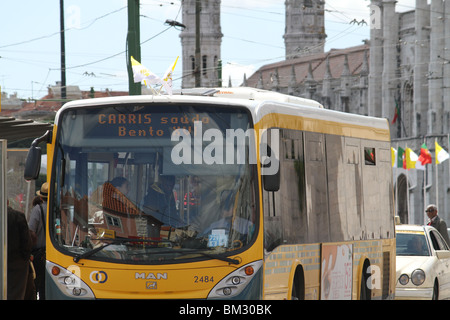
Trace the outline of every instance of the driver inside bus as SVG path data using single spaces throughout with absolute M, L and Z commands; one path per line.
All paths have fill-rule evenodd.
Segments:
M 165 225 L 169 225 L 175 227 L 183 225 L 182 220 L 177 211 L 173 190 L 175 183 L 175 177 L 170 175 L 163 175 L 159 177 L 160 179 L 160 183 L 153 183 L 149 188 L 146 195 L 143 200 L 143 211 L 147 214 L 152 216 L 160 221 Z

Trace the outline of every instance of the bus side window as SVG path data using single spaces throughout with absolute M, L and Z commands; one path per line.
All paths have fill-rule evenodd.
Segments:
M 375 148 L 369 147 L 364 147 L 364 151 L 365 165 L 376 165 L 376 159 Z
M 308 225 L 307 230 L 307 241 L 311 243 L 318 242 L 325 242 L 330 241 L 328 205 L 328 190 L 327 163 L 325 143 L 325 135 L 321 133 L 309 132 L 304 132 L 304 146 L 305 164 L 306 198 L 307 210 L 306 208 Z

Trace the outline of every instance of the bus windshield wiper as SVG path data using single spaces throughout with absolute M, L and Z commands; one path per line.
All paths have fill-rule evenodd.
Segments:
M 95 248 L 91 250 L 75 256 L 73 259 L 74 262 L 78 263 L 81 259 L 85 259 L 109 246 L 113 244 L 117 244 L 131 242 L 166 242 L 164 241 L 155 240 L 139 239 L 116 239 L 112 241 L 111 242 L 99 247 Z M 98 240 L 106 240 L 104 239 L 95 239 Z
M 225 257 L 218 254 L 217 255 L 213 254 L 211 254 L 204 252 L 196 252 L 206 257 L 213 258 L 211 259 L 216 259 L 231 263 L 232 264 L 240 264 L 240 261 L 236 259 Z
M 233 264 L 240 264 L 239 260 L 226 257 L 223 256 L 219 254 L 212 254 L 196 250 L 185 250 L 179 251 L 175 249 L 171 249 L 173 250 L 167 250 L 155 252 L 157 254 L 175 253 L 182 254 L 197 254 L 213 259 L 215 259 L 227 262 Z
M 73 259 L 74 262 L 77 263 L 81 260 L 89 257 L 109 246 L 113 244 L 116 244 L 130 242 L 142 242 L 144 241 L 155 242 L 154 240 L 134 239 L 117 239 L 113 241 L 104 245 L 83 253 L 75 256 Z M 217 259 L 223 261 L 233 264 L 240 264 L 240 261 L 236 259 L 225 257 L 219 254 L 212 254 L 201 251 L 195 250 L 191 250 L 187 251 L 184 251 L 180 253 L 192 254 L 191 253 L 202 255 L 209 258 L 213 259 Z M 162 252 L 157 253 L 170 253 L 177 252 L 174 250 L 169 250 Z
M 74 262 L 77 263 L 82 259 L 84 259 L 102 250 L 106 247 L 110 246 L 110 245 L 118 242 L 111 242 L 104 245 L 85 252 L 81 254 L 76 255 L 73 259 Z
M 214 259 L 216 259 L 231 263 L 232 264 L 240 264 L 240 261 L 236 259 L 225 257 L 219 254 L 211 254 L 206 252 L 194 250 L 190 250 L 192 251 L 183 251 L 182 253 L 190 254 L 192 253 L 202 255 L 209 258 Z

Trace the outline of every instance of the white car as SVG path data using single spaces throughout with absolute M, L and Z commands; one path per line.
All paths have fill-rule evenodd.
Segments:
M 430 226 L 404 225 L 396 225 L 396 270 L 397 280 L 395 296 L 396 299 L 446 299 L 450 298 L 450 254 L 449 247 L 438 231 L 434 228 Z

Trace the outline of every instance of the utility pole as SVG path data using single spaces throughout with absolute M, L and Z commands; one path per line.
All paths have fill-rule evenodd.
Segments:
M 218 61 L 218 87 L 222 87 L 222 61 L 220 58 Z
M 195 54 L 195 87 L 200 87 L 201 85 L 201 81 L 200 62 L 201 58 L 200 43 L 200 20 L 201 4 L 200 0 L 195 0 Z
M 62 101 L 66 100 L 66 76 L 65 55 L 65 37 L 64 16 L 64 0 L 60 0 L 60 34 L 61 62 L 61 99 Z
M 133 56 L 137 61 L 141 62 L 140 37 L 140 19 L 139 0 L 128 0 L 128 23 L 127 46 L 127 66 L 129 82 L 129 95 L 141 95 L 141 83 L 134 83 L 133 74 L 130 57 Z

